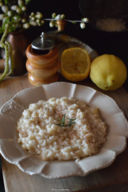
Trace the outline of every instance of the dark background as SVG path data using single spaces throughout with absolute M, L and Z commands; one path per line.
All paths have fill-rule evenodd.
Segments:
M 87 24 L 87 26 L 85 30 L 80 29 L 79 24 L 67 24 L 64 32 L 68 34 L 78 38 L 86 43 L 96 50 L 99 54 L 107 53 L 111 53 L 116 55 L 123 59 L 127 65 L 128 67 L 128 33 L 127 31 L 121 32 L 107 32 L 99 31 L 89 24 Z M 55 0 L 32 0 L 32 1 L 29 6 L 29 10 L 35 11 L 39 10 L 43 13 L 44 17 L 51 17 L 52 12 L 55 12 L 59 14 L 64 13 L 66 16 L 66 18 L 73 19 L 81 19 L 83 16 L 81 12 L 80 11 L 79 4 L 79 0 L 59 0 L 61 1 Z M 47 31 L 51 30 L 48 25 L 48 23 L 43 26 L 41 30 L 43 31 Z M 95 1 L 93 0 L 86 0 L 84 1 L 92 3 Z M 127 6 L 124 4 L 125 5 L 122 4 L 122 8 Z M 113 6 L 112 1 L 109 2 L 111 2 L 110 6 Z M 100 0 L 101 1 L 103 5 L 103 1 L 105 2 L 105 0 Z M 116 4 L 114 4 L 115 10 L 116 8 Z M 125 0 L 123 0 L 123 4 L 124 2 L 125 4 Z M 102 10 L 101 13 L 102 15 Z

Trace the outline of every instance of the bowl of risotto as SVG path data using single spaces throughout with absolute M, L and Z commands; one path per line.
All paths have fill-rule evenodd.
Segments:
M 2 106 L 0 116 L 0 125 L 1 129 L 0 136 L 0 151 L 3 158 L 9 162 L 18 166 L 20 170 L 30 175 L 40 175 L 47 178 L 61 178 L 71 176 L 84 176 L 94 171 L 107 167 L 112 164 L 118 154 L 120 154 L 126 148 L 126 139 L 128 135 L 128 123 L 123 113 L 113 99 L 92 88 L 85 86 L 62 82 L 58 82 L 47 85 L 43 85 L 39 87 L 28 88 L 19 92 L 11 99 Z

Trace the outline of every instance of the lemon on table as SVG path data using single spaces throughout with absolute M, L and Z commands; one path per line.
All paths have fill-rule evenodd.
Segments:
M 125 81 L 127 77 L 127 69 L 124 63 L 121 59 L 114 55 L 110 54 L 102 54 L 104 55 L 99 56 L 93 60 L 92 64 L 91 62 L 90 76 L 91 80 L 100 88 L 104 90 L 115 90 L 121 87 Z
M 76 82 L 77 81 L 81 81 L 88 77 L 90 69 L 90 60 L 88 52 L 83 48 L 77 47 L 71 47 L 73 48 L 68 48 L 63 51 L 61 57 L 61 72 L 64 77 L 68 80 Z

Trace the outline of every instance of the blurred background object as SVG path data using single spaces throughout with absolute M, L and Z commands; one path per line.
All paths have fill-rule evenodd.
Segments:
M 88 28 L 85 33 L 87 38 L 86 40 L 91 46 L 99 52 L 99 54 L 106 53 L 114 54 L 122 58 L 128 66 L 127 62 L 128 60 L 127 48 L 128 46 L 128 30 L 127 32 L 128 26 L 128 20 L 127 22 L 128 16 L 128 1 L 126 0 L 80 0 L 79 3 L 80 11 L 82 15 L 88 17 L 90 21 Z
M 90 19 L 90 24 L 100 30 L 107 31 L 111 32 L 122 31 L 126 30 L 127 26 L 128 10 L 128 1 L 126 0 L 87 0 L 80 0 L 79 3 L 80 10 L 82 14 Z

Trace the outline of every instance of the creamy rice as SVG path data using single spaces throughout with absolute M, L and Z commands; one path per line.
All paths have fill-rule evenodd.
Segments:
M 106 141 L 107 133 L 107 128 L 106 124 L 101 117 L 99 110 L 88 105 L 83 101 L 78 100 L 65 97 L 59 98 L 51 98 L 46 101 L 41 100 L 36 103 L 29 105 L 28 109 L 24 110 L 21 117 L 18 122 L 17 126 L 18 134 L 18 141 L 24 149 L 32 153 L 40 155 L 43 160 L 70 160 L 77 159 L 89 156 L 98 153 L 101 148 Z

